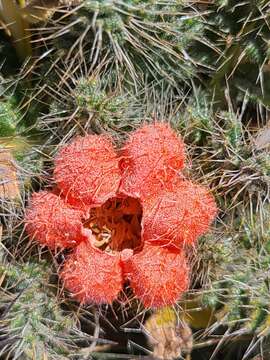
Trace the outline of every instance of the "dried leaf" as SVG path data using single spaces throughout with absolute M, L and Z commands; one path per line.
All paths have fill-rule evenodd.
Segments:
M 266 127 L 261 131 L 259 133 L 255 139 L 255 146 L 256 150 L 261 150 L 266 148 L 270 146 L 270 125 L 269 123 L 267 127 Z
M 20 197 L 20 193 L 18 180 L 17 175 L 15 162 L 11 154 L 8 150 L 4 149 L 0 149 L 0 198 L 9 199 L 17 199 Z
M 156 359 L 169 360 L 181 357 L 182 353 L 190 354 L 193 346 L 193 341 L 192 332 L 186 322 L 178 320 L 173 309 L 169 307 L 165 307 L 152 314 L 145 324 L 145 327 L 148 340 L 153 349 L 153 357 Z

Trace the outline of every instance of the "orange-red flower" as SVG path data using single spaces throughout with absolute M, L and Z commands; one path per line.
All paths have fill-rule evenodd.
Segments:
M 58 192 L 43 191 L 33 194 L 26 212 L 26 227 L 29 235 L 41 244 L 56 249 L 73 248 L 60 273 L 66 287 L 81 303 L 111 303 L 121 291 L 125 282 L 129 282 L 135 295 L 148 307 L 157 307 L 175 303 L 180 296 L 188 287 L 189 270 L 185 255 L 185 246 L 194 244 L 198 238 L 207 231 L 217 211 L 214 199 L 207 189 L 183 178 L 179 173 L 184 166 L 185 155 L 183 142 L 167 124 L 157 123 L 141 127 L 130 136 L 125 145 L 119 152 L 114 149 L 111 139 L 105 136 L 90 135 L 79 137 L 61 149 L 55 160 L 54 177 L 58 188 Z

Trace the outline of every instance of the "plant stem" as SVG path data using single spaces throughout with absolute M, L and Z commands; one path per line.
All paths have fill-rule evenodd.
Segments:
M 21 11 L 17 4 L 13 1 L 9 0 L 0 0 L 0 17 L 5 23 L 9 32 L 12 38 L 15 49 L 20 60 L 24 60 L 31 55 L 32 51 L 30 41 L 30 33 L 27 33 L 27 29 L 28 25 L 27 21 L 24 20 L 21 15 Z M 22 7 L 24 0 L 19 2 Z

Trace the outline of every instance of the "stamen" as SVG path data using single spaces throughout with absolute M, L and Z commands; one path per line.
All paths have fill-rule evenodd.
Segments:
M 142 210 L 139 202 L 137 199 L 129 198 L 113 198 L 115 199 L 110 199 L 100 207 L 94 208 L 91 211 L 89 220 L 85 224 L 86 227 L 91 230 L 95 240 L 91 242 L 93 246 L 98 248 L 103 251 L 110 253 L 116 253 L 125 249 L 133 249 L 138 248 L 141 244 L 141 225 L 140 223 L 142 215 Z

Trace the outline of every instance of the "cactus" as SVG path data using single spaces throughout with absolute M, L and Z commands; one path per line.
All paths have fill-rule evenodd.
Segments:
M 131 88 L 138 92 L 142 89 L 145 83 L 155 83 L 161 88 L 171 87 L 175 88 L 189 86 L 191 78 L 196 77 L 196 63 L 188 52 L 194 39 L 200 39 L 202 25 L 198 12 L 187 4 L 173 0 L 166 3 L 160 0 L 150 1 L 111 1 L 105 0 L 97 1 L 85 0 L 75 4 L 64 16 L 55 14 L 52 25 L 45 27 L 44 32 L 37 32 L 37 41 L 41 41 L 41 51 L 45 40 L 46 46 L 40 54 L 44 53 L 50 64 L 56 64 L 62 69 L 63 77 L 68 77 L 78 69 L 86 68 L 88 73 L 98 70 L 104 72 L 107 82 L 113 87 L 117 86 Z M 42 77 L 47 70 L 46 66 L 38 70 Z M 51 79 L 55 84 L 55 75 Z
M 269 31 L 267 23 L 269 2 L 264 0 L 260 1 L 249 0 L 241 3 L 234 0 L 217 1 L 209 2 L 207 9 L 208 13 L 204 18 L 204 44 L 193 48 L 194 52 L 192 53 L 197 62 L 210 67 L 208 71 L 210 74 L 208 83 L 214 91 L 216 100 L 223 106 L 226 102 L 225 88 L 229 88 L 233 102 L 238 105 L 242 102 L 246 96 L 253 105 L 260 104 L 269 105 L 269 99 L 268 82 L 269 76 L 269 48 L 268 35 Z M 210 71 L 212 67 L 215 71 Z
M 67 136 L 71 137 L 77 134 L 84 134 L 84 132 L 93 131 L 96 133 L 106 133 L 119 138 L 134 128 L 138 127 L 142 121 L 142 114 L 143 110 L 137 106 L 138 101 L 134 95 L 122 92 L 117 89 L 113 92 L 109 92 L 99 78 L 90 78 L 82 77 L 75 81 L 73 88 L 71 90 L 71 96 L 67 98 L 64 97 L 65 92 L 70 90 L 62 87 L 58 94 L 58 98 L 50 105 L 49 113 L 41 118 L 38 126 L 42 133 L 52 135 L 52 129 L 54 129 L 53 133 L 59 137 Z
M 76 326 L 77 319 L 74 315 L 65 313 L 61 307 L 57 299 L 54 287 L 49 288 L 48 283 L 51 272 L 45 262 L 35 263 L 28 262 L 22 265 L 16 264 L 2 265 L 0 270 L 2 282 L 1 295 L 1 356 L 7 359 L 42 359 L 46 358 L 51 359 L 62 359 L 71 354 L 75 354 L 78 350 L 78 339 L 88 341 L 87 336 L 80 331 Z
M 136 331 L 146 334 L 147 344 L 140 338 L 135 353 L 146 353 L 161 358 L 178 356 L 185 346 L 181 332 L 193 333 L 193 341 L 183 353 L 193 360 L 202 358 L 220 360 L 258 359 L 269 349 L 269 262 L 270 242 L 269 218 L 270 170 L 268 113 L 269 97 L 269 54 L 268 1 L 243 1 L 225 0 L 211 1 L 109 0 L 59 1 L 32 0 L 7 3 L 2 9 L 1 55 L 0 150 L 0 190 L 3 237 L 0 258 L 2 311 L 0 353 L 3 358 L 38 359 L 117 358 L 117 350 L 125 358 L 135 358 L 130 324 L 137 321 Z M 66 280 L 66 288 L 78 299 L 95 294 L 104 302 L 104 293 L 85 285 L 84 266 L 89 264 L 88 247 L 76 235 L 77 251 L 71 255 L 69 249 L 54 252 L 56 245 L 71 244 L 81 225 L 81 215 L 68 205 L 71 194 L 74 207 L 78 196 L 84 200 L 92 185 L 90 177 L 82 174 L 88 166 L 89 154 L 83 155 L 80 161 L 71 153 L 68 161 L 55 167 L 69 170 L 65 176 L 53 176 L 53 158 L 64 143 L 78 144 L 74 137 L 94 139 L 112 138 L 118 157 L 121 149 L 121 172 L 128 163 L 139 164 L 137 158 L 144 159 L 132 182 L 121 180 L 121 185 L 127 192 L 132 183 L 136 188 L 136 197 L 143 192 L 150 194 L 158 178 L 166 186 L 163 176 L 170 177 L 174 162 L 163 172 L 156 157 L 160 152 L 151 147 L 150 158 L 156 161 L 156 177 L 147 176 L 141 186 L 142 171 L 148 173 L 144 151 L 147 141 L 142 141 L 141 128 L 156 125 L 159 121 L 170 124 L 187 145 L 187 158 L 180 179 L 191 177 L 210 187 L 219 207 L 219 214 L 209 234 L 199 237 L 197 250 L 187 247 L 189 231 L 203 225 L 199 220 L 194 226 L 174 228 L 179 219 L 173 215 L 184 205 L 190 217 L 197 218 L 197 211 L 190 212 L 193 202 L 198 204 L 196 197 L 175 204 L 172 212 L 166 208 L 167 200 L 160 196 L 158 205 L 168 216 L 142 212 L 150 218 L 145 236 L 147 244 L 152 242 L 156 231 L 161 231 L 162 241 L 166 241 L 162 227 L 171 223 L 171 228 L 186 239 L 183 250 L 190 265 L 190 290 L 171 308 L 152 309 L 146 295 L 162 280 L 145 275 L 145 265 L 154 266 L 156 258 L 165 259 L 167 243 L 157 250 L 151 250 L 121 259 L 124 270 L 117 269 L 117 280 L 110 289 L 104 282 L 111 305 L 89 306 L 81 319 L 73 313 L 75 301 L 67 300 L 71 294 L 59 294 L 59 284 L 47 262 Z M 79 329 L 87 326 L 97 312 L 110 329 L 101 335 L 115 342 L 100 348 Z M 26 204 L 30 221 L 27 233 L 51 250 L 33 245 L 26 236 L 22 224 Z M 97 235 L 93 241 L 100 252 L 112 251 L 105 238 L 100 240 L 100 229 L 92 226 L 90 230 Z M 108 148 L 92 148 L 95 175 L 101 166 L 97 159 Z M 113 277 L 114 261 L 109 257 L 108 264 L 103 260 L 95 264 L 110 272 L 109 280 Z M 31 50 L 27 41 L 26 54 L 20 48 L 24 40 L 18 38 L 18 28 L 21 34 L 31 35 Z M 7 4 L 17 10 L 12 15 L 20 20 L 5 27 L 8 17 Z M 56 200 L 64 215 L 55 221 L 52 211 Z M 69 188 L 68 180 L 71 176 L 81 180 L 78 189 Z M 137 132 L 135 157 L 127 141 Z M 30 59 L 22 65 L 15 58 L 11 44 L 23 60 L 28 55 Z M 185 284 L 188 279 L 180 276 L 170 292 Z M 102 172 L 106 167 L 104 162 L 99 177 L 105 185 L 111 178 Z M 119 182 L 113 178 L 104 196 L 111 193 Z M 108 199 L 103 199 L 100 213 L 107 214 Z M 14 189 L 2 185 L 9 178 L 16 185 Z M 88 280 L 96 281 L 96 272 L 89 272 Z M 62 192 L 56 192 L 55 181 L 63 185 Z M 118 165 L 110 169 L 110 175 L 117 174 L 119 169 Z M 133 204 L 141 217 L 141 206 Z M 143 301 L 133 300 L 135 292 Z M 154 182 L 146 188 L 148 177 Z M 167 341 L 168 332 L 175 341 Z M 78 286 L 86 292 L 77 294 Z M 80 211 L 85 211 L 84 204 L 80 203 Z M 54 234 L 61 236 L 57 244 Z M 120 340 L 124 328 L 125 340 Z M 45 231 L 40 224 L 48 224 Z M 185 199 L 188 193 L 182 188 Z M 31 224 L 31 216 L 37 220 Z M 48 198 L 40 200 L 45 193 Z M 31 197 L 35 206 L 31 207 Z

